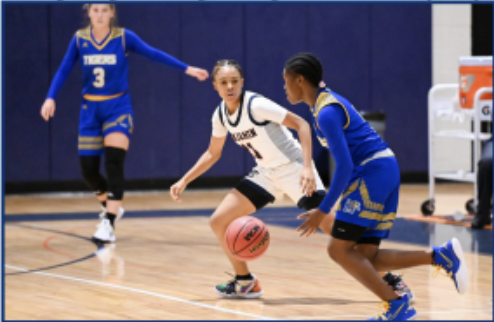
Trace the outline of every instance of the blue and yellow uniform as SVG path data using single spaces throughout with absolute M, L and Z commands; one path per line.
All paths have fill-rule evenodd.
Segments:
M 56 75 L 51 85 L 47 98 L 55 98 L 78 58 L 82 69 L 83 85 L 79 129 L 79 155 L 101 155 L 103 151 L 103 138 L 113 132 L 122 132 L 130 138 L 134 128 L 133 119 L 133 112 L 128 91 L 128 52 L 136 52 L 151 59 L 184 71 L 188 68 L 186 64 L 163 52 L 151 47 L 144 42 L 132 31 L 121 28 L 112 28 L 107 37 L 102 42 L 97 43 L 89 27 L 76 32 L 69 46 L 68 50 Z
M 336 162 L 336 170 L 329 191 L 318 208 L 325 213 L 329 213 L 339 196 L 343 193 L 336 215 L 337 220 L 368 228 L 362 237 L 369 237 L 386 238 L 395 219 L 398 203 L 400 180 L 400 173 L 398 163 L 389 147 L 361 116 L 347 99 L 326 88 L 320 90 L 316 99 L 315 106 L 311 107 L 314 128 L 320 143 L 326 148 L 330 150 Z

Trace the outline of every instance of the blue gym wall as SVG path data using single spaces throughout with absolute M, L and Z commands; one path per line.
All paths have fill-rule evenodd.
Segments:
M 202 3 L 164 4 L 121 4 L 117 7 L 119 24 L 132 30 L 151 45 L 169 53 L 189 64 L 210 69 L 218 59 L 234 58 L 244 67 L 246 88 L 261 93 L 309 120 L 309 110 L 305 105 L 289 106 L 283 88 L 282 70 L 285 61 L 295 53 L 309 51 L 320 58 L 325 68 L 325 80 L 329 87 L 350 99 L 359 111 L 384 111 L 387 115 L 386 140 L 397 155 L 402 172 L 427 172 L 427 93 L 431 85 L 431 6 L 427 4 L 264 4 L 212 4 Z M 77 133 L 81 86 L 81 74 L 77 64 L 58 95 L 55 118 L 47 123 L 38 114 L 50 84 L 75 31 L 83 26 L 83 12 L 80 4 L 4 4 L 4 97 L 4 156 L 5 182 L 57 181 L 81 179 L 77 154 Z M 129 84 L 135 115 L 135 129 L 126 163 L 127 179 L 177 178 L 187 171 L 207 148 L 211 131 L 211 115 L 220 100 L 213 88 L 210 80 L 201 83 L 175 70 L 130 53 Z M 245 175 L 255 163 L 249 153 L 237 147 L 229 138 L 221 159 L 205 176 L 218 177 Z M 314 157 L 321 172 L 327 172 L 327 155 L 314 139 Z

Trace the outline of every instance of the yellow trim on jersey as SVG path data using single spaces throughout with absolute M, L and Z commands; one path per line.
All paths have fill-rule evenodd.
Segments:
M 121 36 L 123 36 L 124 32 L 123 33 L 123 28 L 112 28 L 110 34 L 104 43 L 100 45 L 96 44 L 96 43 L 91 36 L 91 34 L 90 25 L 89 27 L 80 30 L 76 32 L 77 37 L 79 37 L 83 39 L 91 42 L 93 46 L 99 50 L 103 49 L 110 41 L 117 38 Z
M 321 145 L 325 147 L 328 147 L 328 144 L 326 139 L 324 138 L 322 138 L 318 136 L 317 137 Z
M 79 144 L 78 147 L 79 150 L 90 150 L 101 149 L 103 148 L 103 144 L 95 144 L 91 145 L 87 144 Z
M 343 109 L 345 113 L 347 118 L 347 122 L 343 128 L 344 129 L 346 129 L 350 124 L 350 117 L 348 112 L 345 106 L 340 102 L 331 94 L 327 92 L 321 92 L 318 97 L 316 101 L 314 110 L 312 110 L 312 114 L 313 114 L 316 121 L 317 127 L 319 127 L 318 120 L 318 116 L 321 110 L 326 106 L 332 104 L 339 104 Z
M 134 127 L 133 122 L 132 116 L 130 114 L 128 115 L 130 128 L 129 133 L 132 134 L 133 132 Z
M 338 211 L 341 210 L 341 200 L 343 200 L 345 198 L 350 194 L 356 190 L 359 184 L 360 179 L 358 179 L 343 193 L 340 199 L 340 202 L 337 208 Z
M 362 199 L 364 202 L 364 206 L 368 209 L 381 212 L 385 209 L 383 204 L 376 203 L 371 201 L 370 198 L 369 193 L 364 180 L 362 179 L 360 187 L 360 192 Z
M 89 101 L 103 101 L 111 99 L 122 96 L 125 92 L 123 92 L 116 94 L 107 96 L 103 95 L 95 95 L 87 94 L 83 95 L 83 98 Z
M 388 222 L 386 223 L 382 223 L 378 224 L 376 228 L 374 229 L 377 230 L 388 230 L 393 226 L 394 222 Z
M 133 125 L 132 118 L 130 114 L 126 114 L 122 115 L 117 119 L 113 122 L 104 124 L 103 128 L 103 132 L 104 131 L 111 127 L 115 126 L 119 123 L 123 122 L 126 118 L 129 118 L 129 123 L 130 127 L 129 132 L 132 133 L 133 129 Z
M 358 187 L 359 183 L 360 180 L 356 180 L 343 194 L 341 198 L 345 198 L 350 194 L 355 191 L 356 191 L 357 187 Z
M 125 35 L 124 28 L 120 28 L 122 29 L 122 41 L 124 52 L 127 56 L 125 41 Z
M 79 140 L 80 143 L 87 142 L 103 142 L 103 138 L 102 136 L 92 137 L 87 137 L 79 136 L 78 140 Z
M 363 210 L 359 215 L 359 217 L 368 219 L 373 220 L 377 220 L 381 222 L 392 221 L 394 221 L 396 217 L 396 213 L 393 213 L 385 214 Z

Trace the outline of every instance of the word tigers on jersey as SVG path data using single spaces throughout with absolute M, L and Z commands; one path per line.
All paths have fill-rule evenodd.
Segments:
M 247 139 L 253 138 L 257 136 L 257 134 L 254 128 L 245 131 L 237 133 L 231 133 L 231 135 L 234 141 L 236 142 L 241 141 Z
M 85 55 L 83 56 L 84 60 L 84 65 L 116 65 L 117 61 L 116 56 L 115 54 L 98 54 L 96 55 Z

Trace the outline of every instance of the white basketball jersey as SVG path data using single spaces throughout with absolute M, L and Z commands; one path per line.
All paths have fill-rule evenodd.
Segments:
M 272 168 L 295 161 L 303 164 L 303 155 L 300 143 L 295 139 L 290 131 L 284 125 L 270 121 L 261 121 L 255 120 L 252 114 L 252 109 L 256 107 L 256 104 L 262 104 L 266 102 L 272 104 L 276 104 L 255 92 L 245 91 L 243 99 L 239 107 L 236 117 L 231 117 L 223 101 L 218 107 L 214 117 L 218 116 L 222 124 L 228 131 L 236 143 L 250 152 L 254 157 L 258 165 L 264 168 Z

